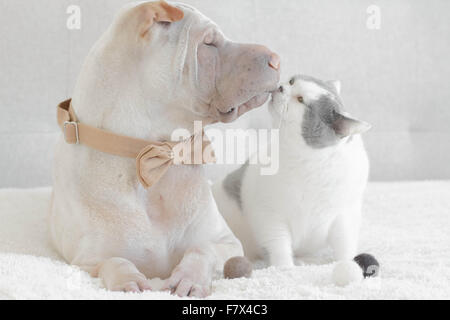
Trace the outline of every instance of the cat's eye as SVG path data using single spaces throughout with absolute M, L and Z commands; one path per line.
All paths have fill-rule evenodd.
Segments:
M 293 84 L 294 86 L 295 80 L 293 77 L 289 82 L 289 83 L 292 87 Z
M 298 102 L 303 103 L 304 101 L 303 97 L 302 96 L 298 96 L 300 97 L 297 97 Z

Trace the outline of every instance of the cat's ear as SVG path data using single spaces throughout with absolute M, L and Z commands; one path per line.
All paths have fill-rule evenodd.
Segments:
M 337 80 L 330 80 L 332 81 L 328 81 L 327 83 L 335 88 L 336 91 L 340 96 L 341 92 L 341 81 Z
M 342 138 L 350 136 L 356 134 L 361 134 L 367 131 L 372 127 L 369 123 L 351 117 L 347 114 L 337 114 L 337 115 L 333 124 L 333 128 L 337 136 Z

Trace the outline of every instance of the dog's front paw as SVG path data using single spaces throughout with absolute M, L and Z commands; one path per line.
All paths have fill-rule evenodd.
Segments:
M 136 293 L 140 293 L 148 290 L 152 290 L 148 279 L 143 275 L 138 273 L 136 274 L 131 274 L 124 276 L 120 277 L 115 283 L 109 283 L 110 290 L 115 291 L 132 292 Z
M 178 266 L 172 273 L 171 277 L 164 282 L 163 290 L 169 290 L 173 294 L 175 294 L 181 297 L 190 297 L 203 298 L 209 296 L 211 293 L 212 278 L 209 272 L 203 273 L 199 269 L 183 267 L 184 266 Z
M 107 260 L 100 265 L 98 276 L 103 279 L 105 286 L 108 290 L 114 291 L 135 292 L 141 292 L 152 289 L 149 281 L 144 274 L 140 273 L 134 264 L 127 260 L 122 258 L 112 258 Z
M 145 277 L 143 278 L 138 275 L 135 276 L 137 277 L 132 276 L 128 279 L 124 279 L 124 280 L 118 283 L 116 283 L 111 286 L 111 290 L 114 291 L 119 291 L 136 293 L 140 293 L 148 290 L 152 291 L 152 288 L 149 283 L 149 281 Z

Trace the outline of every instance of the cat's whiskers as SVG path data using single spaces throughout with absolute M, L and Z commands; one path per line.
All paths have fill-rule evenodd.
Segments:
M 282 126 L 284 116 L 287 110 L 287 104 L 288 103 L 284 104 L 283 109 L 280 115 L 280 120 L 278 128 L 279 131 L 281 128 L 281 124 Z

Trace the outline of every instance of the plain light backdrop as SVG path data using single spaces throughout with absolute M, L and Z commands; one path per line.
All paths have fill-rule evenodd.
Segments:
M 215 21 L 232 40 L 265 44 L 282 57 L 282 76 L 284 80 L 296 73 L 310 74 L 325 79 L 340 79 L 343 84 L 343 98 L 348 110 L 374 126 L 365 138 L 372 165 L 371 180 L 450 179 L 450 40 L 450 0 L 337 0 L 185 0 Z M 0 187 L 31 187 L 51 184 L 51 169 L 54 144 L 59 133 L 55 121 L 56 104 L 71 95 L 81 64 L 89 49 L 110 23 L 116 11 L 128 0 L 0 0 L 0 142 Z M 66 10 L 71 4 L 81 7 L 81 30 L 67 30 L 66 23 L 68 16 Z M 376 4 L 381 10 L 380 30 L 370 30 L 366 24 L 369 15 L 366 8 Z

